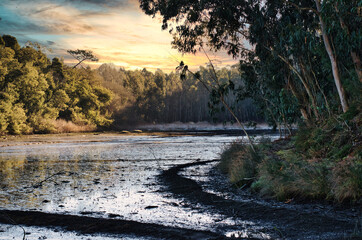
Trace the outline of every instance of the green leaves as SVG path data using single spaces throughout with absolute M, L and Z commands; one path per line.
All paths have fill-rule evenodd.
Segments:
M 73 57 L 79 61 L 76 65 L 73 66 L 73 68 L 75 68 L 80 64 L 85 61 L 90 61 L 97 62 L 99 59 L 94 55 L 92 51 L 88 50 L 82 50 L 76 49 L 78 50 L 67 50 L 68 53 Z
M 186 75 L 188 71 L 188 66 L 183 63 L 185 62 L 181 61 L 178 67 L 176 67 L 176 71 L 179 72 L 181 72 L 180 75 L 181 80 L 185 80 L 186 79 Z M 197 78 L 196 75 L 195 77 Z
M 111 121 L 106 113 L 105 109 L 110 103 L 113 96 L 111 92 L 97 84 L 96 76 L 93 70 L 87 69 L 72 69 L 64 65 L 60 60 L 56 58 L 51 62 L 40 49 L 37 50 L 30 46 L 22 48 L 18 45 L 16 38 L 9 36 L 4 36 L 1 38 L 6 45 L 0 48 L 0 134 L 21 134 L 33 132 L 52 132 L 56 131 L 53 121 L 59 117 L 64 117 L 68 120 L 72 120 L 82 124 L 87 123 L 100 125 L 98 126 L 109 124 Z M 82 57 L 95 59 L 89 51 L 77 50 L 71 52 Z

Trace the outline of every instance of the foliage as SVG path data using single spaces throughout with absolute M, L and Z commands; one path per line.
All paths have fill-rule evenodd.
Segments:
M 195 122 L 206 121 L 212 122 L 213 120 L 221 122 L 234 120 L 230 113 L 223 112 L 220 106 L 219 102 L 213 102 L 208 91 L 198 82 L 192 74 L 185 74 L 183 79 L 176 73 L 172 72 L 168 74 L 159 69 L 153 73 L 145 69 L 141 70 L 127 71 L 121 68 L 117 69 L 113 64 L 102 64 L 97 70 L 102 79 L 102 85 L 114 92 L 114 98 L 108 109 L 112 112 L 115 120 L 113 127 L 124 127 L 124 125 L 133 124 L 141 122 L 187 122 L 191 121 Z M 234 109 L 237 116 L 244 121 L 260 121 L 263 119 L 258 117 L 256 109 L 250 99 L 244 101 L 236 102 L 236 95 L 229 95 L 226 100 Z M 227 83 L 232 81 L 238 84 L 242 84 L 237 67 L 216 69 L 222 83 Z M 213 73 L 210 66 L 205 67 L 200 67 L 198 73 L 204 81 L 209 81 Z
M 195 52 L 207 46 L 213 51 L 225 50 L 233 57 L 241 60 L 239 66 L 242 79 L 244 84 L 240 87 L 223 88 L 238 96 L 240 100 L 252 97 L 269 122 L 276 127 L 283 126 L 289 130 L 292 124 L 302 120 L 309 124 L 325 119 L 329 116 L 339 114 L 342 107 L 339 101 L 347 103 L 343 108 L 343 112 L 359 98 L 361 89 L 360 64 L 361 23 L 362 16 L 356 11 L 361 7 L 359 1 L 318 1 L 291 0 L 285 1 L 258 1 L 231 1 L 217 0 L 195 1 L 184 1 L 140 0 L 140 6 L 146 14 L 161 17 L 163 22 L 163 29 L 168 29 L 174 36 L 173 46 L 182 52 Z M 325 42 L 326 38 L 333 47 L 332 54 Z M 340 85 L 336 84 L 336 73 L 342 80 Z M 220 96 L 213 94 L 213 99 L 217 100 Z M 339 93 L 343 90 L 347 93 L 343 96 Z
M 92 51 L 88 50 L 82 50 L 76 49 L 78 50 L 67 50 L 68 53 L 77 60 L 78 60 L 78 63 L 72 68 L 75 68 L 83 62 L 88 60 L 89 61 L 97 62 L 99 59 L 94 55 Z
M 15 37 L 4 35 L 1 42 L 5 43 L 0 46 L 0 130 L 0 134 L 24 134 L 33 132 L 38 133 L 58 132 L 57 127 L 54 123 L 56 119 L 64 119 L 82 125 L 92 125 L 105 126 L 111 124 L 110 115 L 106 109 L 112 98 L 112 93 L 97 83 L 95 72 L 89 69 L 73 69 L 63 65 L 61 61 L 56 58 L 50 61 L 42 51 L 29 46 L 24 47 L 20 47 Z
M 260 162 L 262 158 L 259 154 L 253 151 L 249 146 L 235 142 L 232 144 L 222 153 L 221 158 L 222 160 L 219 165 L 220 170 L 225 173 L 229 175 L 230 180 L 235 186 L 240 187 L 248 185 L 253 181 L 256 175 L 257 171 L 257 167 Z
M 95 126 L 102 127 L 110 127 L 114 119 L 113 127 L 129 124 L 134 124 L 141 121 L 151 122 L 196 121 L 211 121 L 208 107 L 209 95 L 200 85 L 196 83 L 193 76 L 187 75 L 183 81 L 174 73 L 166 74 L 161 69 L 153 73 L 146 70 L 127 71 L 108 64 L 103 64 L 96 71 L 89 68 L 74 68 L 64 65 L 62 61 L 57 58 L 49 60 L 36 44 L 20 47 L 15 37 L 5 35 L 0 38 L 0 109 L 1 115 L 0 134 L 16 134 L 66 132 L 71 128 L 75 131 L 91 129 Z M 250 101 L 240 103 L 237 113 L 245 120 L 258 120 L 255 109 Z M 231 75 L 233 81 L 239 80 L 237 68 L 217 70 L 223 79 L 229 79 Z M 213 115 L 221 121 L 229 121 L 231 117 L 220 112 Z M 81 58 L 92 55 L 89 51 L 70 51 Z M 200 68 L 200 72 L 205 80 L 209 78 L 210 68 Z M 228 100 L 234 102 L 235 97 Z M 70 123 L 58 124 L 63 121 Z M 241 106 L 245 106 L 244 110 Z
M 254 158 L 245 150 L 245 146 L 236 147 L 233 145 L 226 151 L 222 154 L 221 159 L 220 168 L 228 174 L 232 182 L 238 181 L 235 177 L 234 169 L 243 178 L 245 177 L 243 167 L 251 161 L 257 164 L 251 168 L 254 174 L 248 176 L 254 179 L 250 188 L 264 196 L 273 196 L 280 200 L 284 200 L 296 198 L 307 199 L 325 199 L 340 202 L 359 202 L 362 196 L 362 181 L 361 126 L 359 120 L 362 114 L 357 114 L 348 121 L 349 129 L 342 128 L 341 125 L 346 123 L 333 120 L 326 121 L 324 128 L 307 127 L 301 128 L 296 135 L 289 141 L 285 140 L 267 144 L 257 145 L 258 161 L 253 161 Z

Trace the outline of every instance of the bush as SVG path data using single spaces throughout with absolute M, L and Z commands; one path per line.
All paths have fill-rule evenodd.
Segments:
M 347 157 L 342 161 L 337 163 L 334 167 L 332 171 L 332 176 L 331 180 L 332 190 L 334 197 L 339 201 L 350 200 L 354 202 L 360 200 L 362 193 L 362 160 L 361 156 L 356 156 L 354 157 Z
M 263 196 L 271 196 L 283 201 L 289 198 L 316 199 L 323 199 L 341 202 L 348 201 L 355 203 L 361 201 L 362 193 L 362 161 L 361 130 L 359 126 L 359 115 L 347 123 L 338 121 L 334 119 L 330 120 L 320 127 L 302 127 L 290 141 L 277 141 L 271 144 L 263 143 L 256 146 L 256 154 L 248 146 L 237 143 L 232 144 L 221 156 L 220 169 L 229 176 L 231 182 L 240 187 L 250 183 L 251 190 Z M 247 182 L 250 178 L 253 182 Z
M 55 128 L 55 133 L 59 133 L 82 132 L 90 132 L 96 130 L 96 126 L 94 125 L 79 125 L 75 124 L 72 122 L 59 119 L 60 120 L 55 120 L 52 122 Z
M 221 155 L 221 160 L 219 164 L 219 168 L 220 168 L 222 172 L 226 173 L 229 177 L 231 182 L 237 186 L 242 186 L 251 184 L 256 176 L 256 170 L 261 158 L 259 154 L 254 152 L 250 146 L 235 142 L 228 147 Z

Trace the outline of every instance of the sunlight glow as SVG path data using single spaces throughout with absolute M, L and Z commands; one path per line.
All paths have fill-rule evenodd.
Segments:
M 48 57 L 64 57 L 65 63 L 72 65 L 76 62 L 65 52 L 69 49 L 82 49 L 91 50 L 99 59 L 99 63 L 87 63 L 93 68 L 103 63 L 113 63 L 117 66 L 127 69 L 141 69 L 146 68 L 152 71 L 159 69 L 169 72 L 174 70 L 182 60 L 193 69 L 206 64 L 208 59 L 202 53 L 194 55 L 182 55 L 171 47 L 172 36 L 166 31 L 161 31 L 161 21 L 146 15 L 139 9 L 137 0 L 128 0 L 110 1 L 113 3 L 97 3 L 84 0 L 80 1 L 45 0 L 34 1 L 16 0 L 4 0 L 0 5 L 0 15 L 3 19 L 0 23 L 0 28 L 4 30 L 1 34 L 15 35 L 23 45 L 27 41 L 38 42 L 54 50 Z M 217 59 L 218 65 L 223 66 L 235 64 L 235 60 L 223 53 L 219 53 L 210 57 Z

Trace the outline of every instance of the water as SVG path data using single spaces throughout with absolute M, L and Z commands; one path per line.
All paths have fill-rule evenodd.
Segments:
M 35 136 L 16 141 L 8 141 L 0 143 L 0 209 L 33 210 L 54 213 L 91 216 L 99 218 L 114 218 L 186 228 L 205 230 L 217 229 L 217 225 L 235 225 L 232 219 L 226 219 L 222 216 L 200 211 L 193 207 L 185 207 L 182 199 L 175 199 L 160 191 L 161 187 L 158 183 L 157 178 L 161 171 L 169 168 L 174 165 L 196 161 L 217 159 L 220 153 L 225 146 L 233 141 L 242 140 L 242 137 L 223 135 L 206 136 L 198 135 L 180 135 L 176 136 L 160 135 L 147 135 L 88 134 L 58 137 Z M 113 239 L 112 236 L 82 236 L 74 233 L 51 229 L 32 227 L 24 227 L 29 234 L 26 239 L 40 239 L 45 236 L 49 239 L 59 239 L 61 233 L 61 239 Z M 23 230 L 16 226 L 9 226 L 2 224 L 0 228 L 0 239 L 11 239 L 16 236 L 23 234 Z M 189 170 L 181 174 L 196 176 L 199 181 L 207 180 L 207 171 L 216 163 L 211 163 L 203 167 Z M 126 239 L 141 239 L 130 236 L 122 236 Z

